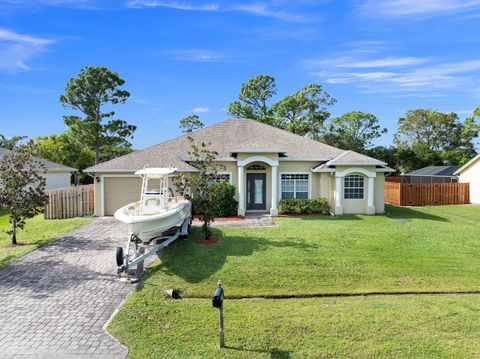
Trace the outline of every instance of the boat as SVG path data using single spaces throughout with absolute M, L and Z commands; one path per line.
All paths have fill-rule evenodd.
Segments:
M 169 178 L 178 170 L 175 168 L 168 167 L 166 168 L 145 168 L 134 173 L 142 178 L 142 187 L 139 201 L 125 205 L 116 211 L 114 215 L 116 219 L 128 225 L 128 232 L 144 244 L 148 244 L 152 239 L 163 236 L 164 233 L 174 228 L 180 227 L 188 218 L 191 223 L 191 202 L 187 199 L 181 196 L 175 196 L 169 185 Z

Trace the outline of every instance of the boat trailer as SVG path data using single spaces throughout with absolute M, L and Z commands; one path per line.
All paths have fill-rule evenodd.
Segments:
M 141 263 L 143 266 L 143 261 L 148 257 L 152 255 L 157 255 L 173 242 L 180 237 L 188 237 L 191 231 L 192 217 L 190 216 L 185 219 L 181 225 L 168 229 L 159 236 L 151 239 L 151 241 L 146 245 L 142 245 L 142 242 L 135 233 L 129 233 L 126 250 L 124 253 L 123 247 L 117 247 L 115 254 L 117 267 L 117 273 L 120 277 L 121 273 L 126 273 L 128 279 L 130 267 Z M 129 254 L 132 248 L 133 246 L 133 255 Z

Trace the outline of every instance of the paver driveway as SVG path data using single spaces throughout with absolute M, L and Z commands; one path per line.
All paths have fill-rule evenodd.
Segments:
M 124 358 L 127 354 L 127 349 L 101 329 L 115 310 L 135 287 L 120 283 L 116 276 L 116 268 L 114 260 L 114 248 L 119 244 L 124 244 L 126 228 L 112 218 L 99 218 L 44 247 L 25 256 L 4 269 L 0 269 L 0 357 L 55 358 Z

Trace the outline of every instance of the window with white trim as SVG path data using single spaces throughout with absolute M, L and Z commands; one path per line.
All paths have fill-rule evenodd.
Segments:
M 364 176 L 358 175 L 349 175 L 344 178 L 344 199 L 364 199 Z
M 281 174 L 281 199 L 305 199 L 309 197 L 309 174 Z
M 212 179 L 213 181 L 218 183 L 219 182 L 226 182 L 230 183 L 230 173 L 220 173 L 215 176 L 212 177 Z

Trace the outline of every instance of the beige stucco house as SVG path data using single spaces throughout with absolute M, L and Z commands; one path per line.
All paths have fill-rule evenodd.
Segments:
M 479 154 L 468 162 L 454 173 L 459 176 L 459 181 L 465 183 L 469 183 L 470 195 L 470 202 L 474 204 L 480 204 L 480 154 Z
M 333 214 L 372 214 L 384 212 L 384 173 L 393 171 L 383 162 L 355 152 L 342 150 L 253 120 L 243 119 L 231 119 L 191 133 L 196 142 L 206 141 L 211 143 L 211 149 L 218 151 L 218 161 L 226 167 L 221 176 L 234 184 L 237 190 L 238 214 L 243 215 L 248 212 L 259 211 L 269 212 L 275 216 L 278 212 L 278 202 L 284 198 L 313 198 L 324 197 L 328 199 Z M 194 172 L 195 168 L 188 164 L 187 153 L 190 145 L 186 134 L 159 144 L 95 166 L 86 170 L 95 176 L 95 215 L 111 215 L 121 206 L 139 199 L 141 180 L 133 172 L 145 167 L 163 167 L 172 166 L 185 173 Z

